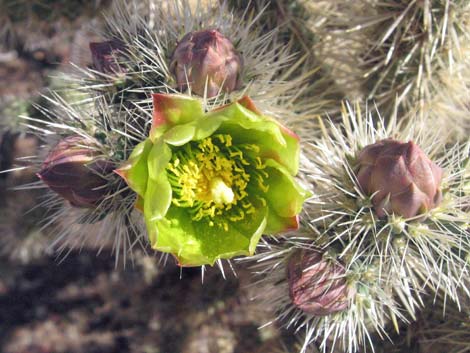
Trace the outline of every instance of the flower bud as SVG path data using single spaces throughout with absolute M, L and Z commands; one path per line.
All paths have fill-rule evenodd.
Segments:
M 357 174 L 359 185 L 366 194 L 373 195 L 372 200 L 377 217 L 382 217 L 393 212 L 397 215 L 408 218 L 421 214 L 437 206 L 442 200 L 440 186 L 443 172 L 441 168 L 431 161 L 419 147 L 413 142 L 404 143 L 390 139 L 386 139 L 367 146 L 361 151 L 358 158 L 359 168 Z
M 93 68 L 98 71 L 105 74 L 109 74 L 124 73 L 125 69 L 118 62 L 117 58 L 119 53 L 124 49 L 123 44 L 115 40 L 99 42 L 90 42 L 89 45 L 92 56 Z
M 43 163 L 41 171 L 37 175 L 52 190 L 70 202 L 73 206 L 87 208 L 94 208 L 101 202 L 109 191 L 106 179 L 102 176 L 109 173 L 114 169 L 113 163 L 99 158 L 97 151 L 93 149 L 94 141 L 90 139 L 80 136 L 70 136 L 60 141 L 49 153 L 46 159 Z
M 216 30 L 203 30 L 187 33 L 178 44 L 174 52 L 171 60 L 170 69 L 176 80 L 179 89 L 183 91 L 188 88 L 188 84 L 193 92 L 201 96 L 205 94 L 206 82 L 207 88 L 206 96 L 210 98 L 215 96 L 221 91 L 229 93 L 239 88 L 242 65 L 242 59 L 234 47 L 231 41 Z
M 345 267 L 339 263 L 331 261 L 323 258 L 323 254 L 318 252 L 302 250 L 295 253 L 290 259 L 288 265 L 288 280 L 290 297 L 294 305 L 305 312 L 317 316 L 324 316 L 347 309 L 349 305 L 350 298 L 354 296 L 355 290 L 348 286 L 345 276 Z

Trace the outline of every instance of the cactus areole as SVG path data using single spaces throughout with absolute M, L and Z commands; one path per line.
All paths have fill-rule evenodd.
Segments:
M 170 69 L 175 79 L 179 90 L 184 91 L 188 89 L 200 96 L 214 97 L 221 93 L 225 92 L 229 93 L 239 88 L 241 81 L 242 59 L 229 39 L 216 30 L 201 30 L 186 34 L 179 42 L 172 56 Z
M 196 266 L 214 263 L 217 259 L 225 259 L 240 255 L 252 255 L 263 233 L 275 233 L 298 227 L 298 215 L 308 194 L 295 180 L 299 161 L 299 142 L 297 136 L 273 120 L 259 113 L 250 99 L 246 98 L 208 113 L 204 113 L 200 100 L 186 96 L 155 94 L 153 122 L 149 137 L 135 148 L 128 161 L 117 172 L 139 196 L 137 207 L 143 211 L 151 244 L 157 250 L 173 254 L 181 266 Z
M 363 192 L 372 197 L 372 201 L 376 214 L 380 218 L 392 213 L 407 218 L 414 217 L 436 207 L 442 200 L 440 186 L 443 172 L 441 168 L 428 158 L 424 152 L 412 141 L 405 143 L 389 139 L 385 139 L 365 147 L 358 156 L 358 165 L 357 180 Z

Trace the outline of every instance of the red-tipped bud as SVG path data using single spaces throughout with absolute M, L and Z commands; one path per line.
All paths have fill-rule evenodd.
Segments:
M 179 89 L 183 91 L 188 88 L 188 84 L 193 92 L 201 96 L 205 94 L 206 82 L 207 84 L 207 97 L 214 97 L 220 92 L 225 92 L 229 93 L 239 88 L 241 81 L 242 59 L 234 47 L 231 41 L 216 30 L 200 30 L 202 31 L 191 32 L 185 35 L 178 44 L 173 54 L 170 66 L 170 69 L 176 80 Z
M 322 254 L 318 252 L 302 250 L 294 254 L 290 259 L 288 265 L 288 280 L 290 297 L 293 304 L 304 312 L 317 316 L 324 316 L 347 309 L 351 298 L 355 295 L 355 289 L 349 286 L 345 277 L 345 270 L 344 266 L 337 262 L 330 260 L 324 259 Z
M 103 177 L 114 169 L 114 164 L 98 157 L 98 153 L 94 147 L 96 144 L 93 140 L 80 136 L 70 136 L 60 141 L 49 153 L 46 159 L 43 163 L 41 171 L 37 175 L 52 190 L 70 202 L 73 206 L 87 208 L 94 208 L 101 202 L 109 191 L 107 184 L 107 180 Z
M 365 147 L 358 156 L 359 167 L 357 177 L 359 184 L 364 192 L 373 196 L 372 200 L 377 217 L 383 217 L 387 214 L 394 213 L 403 217 L 408 218 L 421 214 L 437 206 L 442 201 L 440 186 L 443 172 L 441 168 L 431 161 L 421 149 L 413 142 L 404 143 L 390 139 L 386 139 Z
M 90 42 L 89 45 L 92 56 L 93 68 L 97 71 L 107 74 L 111 74 L 124 73 L 126 70 L 119 64 L 118 59 L 119 54 L 123 51 L 124 47 L 123 44 L 115 40 L 99 42 Z

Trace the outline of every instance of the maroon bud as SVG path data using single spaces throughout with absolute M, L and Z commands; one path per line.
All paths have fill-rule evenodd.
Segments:
M 124 47 L 123 44 L 115 40 L 100 42 L 90 42 L 89 45 L 92 56 L 92 60 L 94 69 L 102 73 L 109 74 L 124 73 L 126 70 L 119 64 L 118 59 L 119 54 L 123 51 Z
M 349 305 L 350 299 L 354 296 L 355 292 L 354 288 L 348 286 L 345 276 L 345 267 L 339 263 L 329 260 L 323 258 L 323 254 L 313 251 L 302 250 L 295 253 L 290 259 L 288 265 L 288 278 L 290 298 L 295 306 L 307 313 L 317 316 L 324 316 L 347 309 Z
M 215 96 L 221 91 L 229 93 L 239 88 L 241 81 L 242 59 L 234 47 L 231 41 L 216 30 L 200 30 L 202 31 L 191 32 L 185 35 L 178 44 L 174 52 L 171 60 L 170 69 L 176 80 L 178 87 L 181 91 L 188 89 L 188 82 L 192 91 L 200 96 L 204 95 L 207 82 L 207 90 L 206 95 L 210 98 Z
M 48 187 L 68 201 L 75 207 L 94 208 L 101 202 L 109 191 L 107 185 L 107 181 L 103 176 L 114 170 L 114 164 L 110 162 L 98 157 L 98 152 L 93 147 L 97 145 L 93 140 L 80 136 L 70 136 L 60 141 L 49 153 L 46 159 L 43 163 L 41 171 L 37 175 Z
M 390 139 L 386 139 L 367 146 L 361 152 L 358 158 L 359 166 L 357 177 L 360 186 L 365 193 L 373 196 L 372 200 L 377 217 L 383 217 L 387 214 L 394 213 L 403 217 L 408 218 L 421 214 L 437 206 L 442 200 L 440 186 L 443 172 L 441 168 L 431 161 L 419 147 L 413 142 L 404 143 Z

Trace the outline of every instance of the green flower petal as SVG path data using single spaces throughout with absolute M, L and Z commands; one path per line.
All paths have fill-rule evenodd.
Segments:
M 148 155 L 148 174 L 150 178 L 154 179 L 158 179 L 160 174 L 164 173 L 167 166 L 170 161 L 172 155 L 171 150 L 163 141 L 160 141 L 154 145 L 151 149 Z
M 162 173 L 155 178 L 149 178 L 144 200 L 144 215 L 147 223 L 157 221 L 161 219 L 166 215 L 169 208 L 171 204 L 172 196 L 172 191 L 171 186 L 167 178 L 165 173 Z
M 209 116 L 215 117 L 219 115 L 222 115 L 226 117 L 226 122 L 230 124 L 235 124 L 246 130 L 261 131 L 266 132 L 278 144 L 285 146 L 286 142 L 277 123 L 268 119 L 249 110 L 240 104 L 234 103 L 214 112 L 210 113 Z
M 276 234 L 284 232 L 291 230 L 296 230 L 299 226 L 299 216 L 286 217 L 282 217 L 272 210 L 270 210 L 268 214 L 267 223 L 266 230 L 265 228 L 265 233 L 272 234 Z
M 175 126 L 165 133 L 162 138 L 167 143 L 176 146 L 180 146 L 192 140 L 200 140 L 212 135 L 216 130 L 220 127 L 221 123 L 227 119 L 225 116 L 213 116 L 209 117 L 205 117 L 193 122 L 187 124 Z
M 182 125 L 178 125 L 171 128 L 163 135 L 163 140 L 170 145 L 179 146 L 183 145 L 192 140 L 196 132 L 196 128 L 194 124 L 186 124 Z
M 230 258 L 240 255 L 252 255 L 260 238 L 262 235 L 266 225 L 266 209 L 261 209 L 255 214 L 243 221 L 229 224 L 228 231 L 224 231 L 220 226 L 215 225 L 211 227 L 204 221 L 197 222 L 193 221 L 185 208 L 171 207 L 165 218 L 157 222 L 158 234 L 156 241 L 152 243 L 152 247 L 158 250 L 172 253 L 178 260 L 180 265 L 185 266 L 197 266 L 207 264 L 213 264 L 217 259 Z
M 152 125 L 150 133 L 150 139 L 153 142 L 164 134 L 172 126 L 185 124 L 194 121 L 203 117 L 204 113 L 201 103 L 197 99 L 182 95 L 156 94 L 152 94 L 154 107 Z
M 252 110 L 248 108 L 242 104 L 235 102 L 236 103 L 229 104 L 221 108 L 208 113 L 208 116 L 215 116 L 222 114 L 226 116 L 229 120 L 237 121 L 243 124 L 246 124 L 260 122 L 265 122 L 267 119 L 262 115 L 258 114 Z
M 218 132 L 226 133 L 231 135 L 235 144 L 241 144 L 245 143 L 254 144 L 261 148 L 259 155 L 262 158 L 268 158 L 276 160 L 287 168 L 292 175 L 297 174 L 300 155 L 300 148 L 298 140 L 291 135 L 282 132 L 278 124 L 268 120 L 261 123 L 253 123 L 245 124 L 230 120 L 226 120 L 221 126 Z
M 280 231 L 284 230 L 279 222 L 285 222 L 285 229 L 291 229 L 295 222 L 294 218 L 301 212 L 304 201 L 312 195 L 300 186 L 286 168 L 273 160 L 269 159 L 265 161 L 267 168 L 265 169 L 269 177 L 264 180 L 269 190 L 263 195 L 268 203 L 270 209 L 268 223 L 270 230 L 281 227 Z
M 194 140 L 200 140 L 212 135 L 220 126 L 223 121 L 227 118 L 223 116 L 209 116 L 211 117 L 206 117 L 197 121 L 196 124 L 196 131 L 194 136 Z
M 139 196 L 144 197 L 147 188 L 148 170 L 147 166 L 148 156 L 152 147 L 152 143 L 147 139 L 136 146 L 125 165 L 115 171 L 118 174 L 125 179 L 130 188 L 136 192 Z
M 214 113 L 222 113 L 228 117 L 228 122 L 237 124 L 245 130 L 239 131 L 240 142 L 255 143 L 262 149 L 261 155 L 265 158 L 271 158 L 286 166 L 292 175 L 296 175 L 298 171 L 299 158 L 300 154 L 299 141 L 299 137 L 287 128 L 281 125 L 276 121 L 268 117 L 262 115 L 255 106 L 253 101 L 248 97 L 245 96 L 236 103 L 228 106 Z M 264 137 L 262 132 L 267 133 Z
M 297 175 L 298 171 L 300 156 L 300 149 L 299 138 L 289 130 L 285 128 L 282 128 L 282 133 L 286 142 L 286 147 L 276 151 L 279 157 L 274 159 L 276 160 L 285 166 L 292 175 Z

